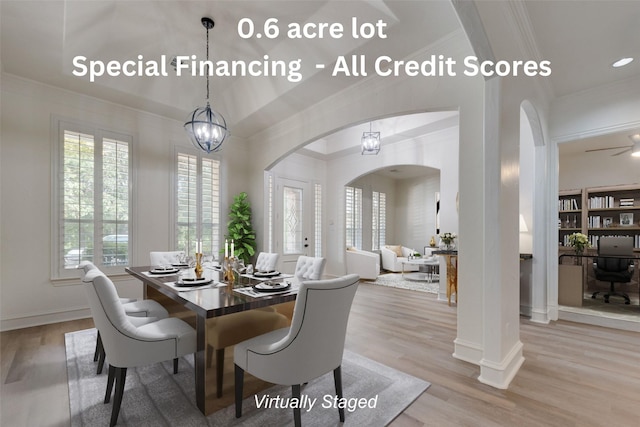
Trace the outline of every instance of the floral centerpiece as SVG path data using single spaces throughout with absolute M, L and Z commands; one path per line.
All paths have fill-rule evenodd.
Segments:
M 454 247 L 454 241 L 457 237 L 457 233 L 446 232 L 439 235 L 442 244 L 444 244 L 444 248 L 442 249 L 448 250 L 452 250 Z
M 588 238 L 585 234 L 577 232 L 572 234 L 568 236 L 568 245 L 574 248 L 575 252 L 578 256 L 582 255 L 585 250 L 586 249 L 591 247 Z M 576 264 L 582 265 L 581 257 L 576 257 Z

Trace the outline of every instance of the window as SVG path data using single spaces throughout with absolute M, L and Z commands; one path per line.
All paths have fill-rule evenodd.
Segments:
M 379 249 L 386 244 L 386 193 L 373 191 L 372 194 L 372 249 L 375 250 Z
M 107 273 L 122 272 L 122 267 L 129 265 L 130 256 L 131 180 L 131 137 L 58 120 L 58 137 L 56 145 L 57 166 L 54 170 L 56 186 L 53 200 L 56 229 L 52 240 L 54 245 L 53 278 L 76 277 L 75 266 L 85 259 L 90 261 Z
M 362 249 L 362 189 L 347 186 L 345 189 L 345 223 L 346 245 L 361 249 Z
M 314 196 L 315 204 L 314 208 L 315 222 L 314 232 L 315 232 L 314 238 L 315 242 L 315 257 L 322 257 L 322 186 L 316 182 L 314 185 Z
M 202 241 L 202 253 L 219 258 L 220 243 L 220 161 L 197 154 L 190 154 L 178 152 L 176 158 L 175 211 L 176 215 L 175 234 L 175 250 L 184 250 L 188 254 L 195 253 L 197 241 Z
M 283 188 L 283 254 L 298 254 L 303 252 L 303 220 L 302 216 L 303 210 L 303 191 L 301 188 L 286 186 L 286 184 Z

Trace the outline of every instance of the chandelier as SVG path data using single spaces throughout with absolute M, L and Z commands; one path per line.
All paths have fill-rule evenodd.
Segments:
M 381 143 L 380 132 L 372 132 L 371 127 L 372 126 L 370 121 L 370 128 L 369 132 L 363 132 L 361 140 L 362 151 L 361 152 L 362 155 L 377 155 L 379 152 Z
M 191 113 L 188 120 L 184 125 L 192 143 L 197 148 L 209 153 L 219 151 L 223 143 L 230 134 L 223 116 L 211 109 L 209 98 L 209 64 L 207 65 L 206 88 L 206 107 L 198 107 Z M 214 22 L 211 18 L 205 17 L 201 17 L 201 23 L 206 29 L 206 59 L 208 64 L 209 60 L 209 30 L 214 27 Z

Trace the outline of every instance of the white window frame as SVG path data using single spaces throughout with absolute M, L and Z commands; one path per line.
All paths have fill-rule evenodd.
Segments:
M 223 189 L 221 183 L 223 172 L 223 163 L 219 155 L 208 155 L 197 150 L 176 146 L 174 151 L 173 162 L 172 194 L 171 198 L 172 208 L 171 224 L 173 230 L 171 240 L 171 245 L 174 250 L 186 251 L 188 256 L 193 256 L 195 253 L 195 244 L 203 239 L 203 187 L 202 164 L 203 160 L 210 160 L 218 162 L 218 215 L 219 221 L 217 234 L 212 235 L 211 249 L 206 247 L 203 251 L 205 255 L 213 255 L 216 260 L 221 259 L 220 250 L 222 247 L 223 236 L 225 232 L 225 222 L 222 215 L 223 209 Z M 196 207 L 196 228 L 195 235 L 188 243 L 189 247 L 183 247 L 178 242 L 178 192 L 179 164 L 178 160 L 180 155 L 194 156 L 197 160 Z
M 127 214 L 128 242 L 127 246 L 128 254 L 128 264 L 124 265 L 110 266 L 103 265 L 101 261 L 94 258 L 93 262 L 106 274 L 112 275 L 125 274 L 124 267 L 132 265 L 135 246 L 133 237 L 134 233 L 134 176 L 133 172 L 135 140 L 134 136 L 127 133 L 104 129 L 100 126 L 59 117 L 52 117 L 51 127 L 52 143 L 52 161 L 51 200 L 51 278 L 54 285 L 61 284 L 69 284 L 64 279 L 78 279 L 78 271 L 74 268 L 65 268 L 64 258 L 65 254 L 62 226 L 64 220 L 63 215 L 64 207 L 61 200 L 62 196 L 62 182 L 64 170 L 63 163 L 65 131 L 92 135 L 96 144 L 101 148 L 103 139 L 111 139 L 128 144 L 128 201 Z M 102 177 L 98 175 L 102 168 L 102 158 L 97 149 L 94 159 L 94 205 L 101 200 L 102 190 Z M 102 206 L 95 205 L 94 210 L 94 249 L 99 257 L 102 252 L 102 240 L 95 237 L 102 235 Z
M 386 193 L 376 191 L 372 191 L 372 250 L 378 250 L 386 244 Z
M 345 186 L 344 200 L 345 206 L 345 240 L 347 246 L 352 246 L 358 249 L 362 249 L 363 219 L 362 215 L 363 201 L 363 193 L 362 189 L 357 187 Z M 353 223 L 353 227 L 348 227 L 349 223 Z M 349 196 L 351 192 L 351 201 L 350 203 Z

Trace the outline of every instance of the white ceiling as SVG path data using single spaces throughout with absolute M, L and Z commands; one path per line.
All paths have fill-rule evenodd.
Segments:
M 291 83 L 282 78 L 211 78 L 211 102 L 227 118 L 234 136 L 248 138 L 358 81 L 352 77 L 331 77 L 329 71 L 337 56 L 358 53 L 372 57 L 387 54 L 401 59 L 461 29 L 450 0 L 298 1 L 55 1 L 18 1 L 2 0 L 0 4 L 1 20 L 1 67 L 6 72 L 180 120 L 204 101 L 205 79 L 190 76 L 153 78 L 109 77 L 92 82 L 71 75 L 73 57 L 79 54 L 98 60 L 152 59 L 179 54 L 204 56 L 205 31 L 200 22 L 201 16 L 210 16 L 217 22 L 210 34 L 212 59 L 260 59 L 266 54 L 273 58 L 302 58 L 304 77 L 301 82 Z M 567 0 L 563 1 L 525 1 L 520 10 L 529 24 L 524 32 L 530 51 L 551 62 L 553 71 L 549 81 L 555 95 L 560 96 L 640 75 L 640 46 L 638 35 L 640 4 L 638 0 L 595 1 Z M 268 17 L 277 17 L 283 29 L 288 22 L 343 22 L 348 29 L 351 16 L 371 22 L 381 19 L 388 24 L 387 39 L 364 40 L 345 37 L 339 40 L 289 40 L 282 36 L 274 40 L 253 38 L 245 40 L 238 35 L 237 23 L 243 18 L 250 18 L 259 25 Z M 346 149 L 332 142 L 336 137 L 331 136 L 307 148 L 309 153 L 329 153 Z M 627 67 L 613 70 L 610 63 L 623 56 L 633 56 L 637 59 Z M 509 43 L 511 27 L 505 24 L 497 28 L 492 23 L 491 31 L 504 31 L 503 43 Z M 376 119 L 372 125 L 385 129 L 398 124 Z M 477 5 L 481 15 L 494 2 L 479 1 Z M 419 128 L 433 126 L 434 118 L 416 122 Z M 351 131 L 357 137 L 369 125 L 365 122 Z M 312 64 L 326 62 L 326 70 L 316 70 Z M 622 145 L 617 142 L 601 140 L 601 144 Z M 402 133 L 416 134 L 403 125 Z M 496 57 L 500 57 L 499 46 L 493 46 Z

